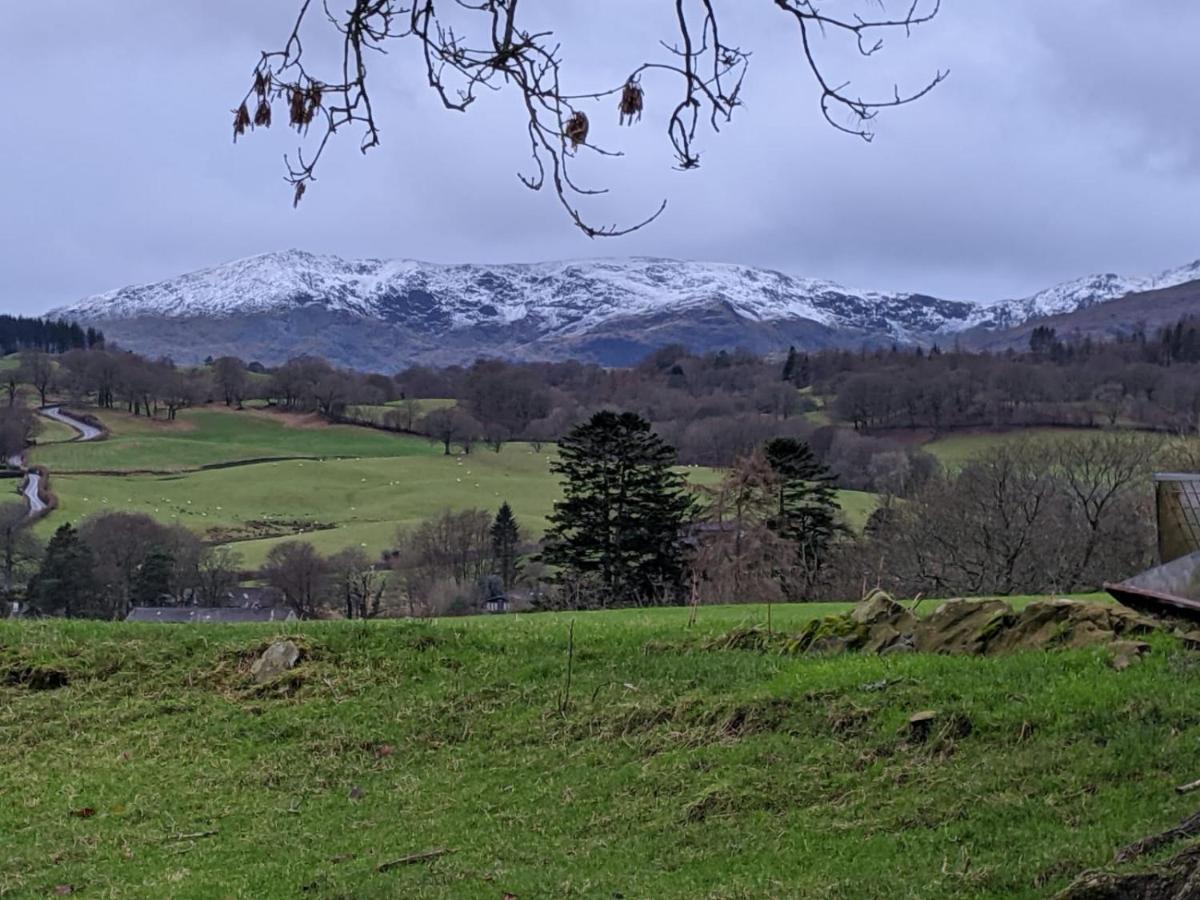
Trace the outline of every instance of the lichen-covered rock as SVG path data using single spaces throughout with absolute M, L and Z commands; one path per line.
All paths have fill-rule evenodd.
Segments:
M 911 632 L 917 621 L 916 617 L 903 606 L 883 591 L 875 591 L 866 598 L 857 604 L 850 614 L 853 621 L 870 626 L 885 624 L 902 633 Z
M 1056 599 L 1031 603 L 1021 611 L 1015 623 L 989 645 L 988 653 L 1003 653 L 1021 650 L 1059 648 L 1076 649 L 1111 643 L 1121 637 L 1147 633 L 1155 628 L 1154 623 L 1122 607 L 1101 603 Z
M 299 660 L 301 655 L 299 647 L 292 640 L 280 640 L 272 643 L 253 664 L 251 668 L 251 675 L 257 683 L 264 683 L 292 669 Z
M 973 655 L 985 653 L 988 646 L 1016 620 L 1016 614 L 1008 603 L 998 600 L 951 600 L 942 604 L 927 618 L 919 621 L 914 631 L 916 650 L 926 652 Z

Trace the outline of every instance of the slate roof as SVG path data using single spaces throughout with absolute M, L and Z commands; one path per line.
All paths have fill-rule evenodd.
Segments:
M 293 611 L 284 607 L 253 608 L 249 609 L 239 608 L 171 607 L 134 607 L 125 621 L 140 622 L 184 623 L 232 623 L 284 621 L 295 618 Z

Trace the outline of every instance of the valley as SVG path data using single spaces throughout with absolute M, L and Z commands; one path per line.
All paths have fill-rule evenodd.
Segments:
M 390 434 L 366 428 L 326 423 L 312 416 L 253 410 L 234 411 L 218 407 L 184 411 L 174 423 L 113 411 L 98 412 L 108 432 L 104 441 L 38 444 L 29 460 L 50 470 L 58 507 L 35 526 L 38 534 L 47 539 L 60 524 L 103 511 L 122 510 L 146 514 L 165 524 L 181 524 L 215 544 L 230 542 L 250 568 L 261 564 L 272 546 L 292 538 L 304 538 L 324 554 L 358 546 L 374 557 L 393 546 L 397 528 L 413 526 L 446 509 L 495 509 L 505 500 L 514 507 L 532 538 L 540 535 L 560 489 L 547 468 L 555 453 L 552 445 L 538 451 L 523 443 L 506 443 L 498 453 L 479 445 L 468 455 L 445 456 L 440 447 L 419 436 Z M 850 527 L 862 529 L 876 499 L 863 491 L 841 491 L 838 496 Z M 712 484 L 719 476 L 711 468 L 683 467 L 691 484 Z M 271 533 L 272 537 L 254 538 L 256 531 Z

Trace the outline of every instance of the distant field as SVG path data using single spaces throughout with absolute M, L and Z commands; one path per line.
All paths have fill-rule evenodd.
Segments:
M 156 422 L 114 411 L 100 414 L 113 433 L 107 441 L 41 446 L 30 453 L 33 461 L 48 465 L 60 507 L 35 527 L 44 539 L 59 525 L 102 510 L 123 509 L 144 512 L 164 522 L 184 525 L 211 541 L 232 542 L 250 567 L 260 564 L 273 545 L 300 536 L 325 553 L 356 545 L 374 555 L 393 545 L 395 532 L 447 509 L 481 508 L 491 511 L 508 500 L 529 537 L 539 537 L 561 489 L 547 469 L 556 452 L 550 444 L 537 454 L 526 444 L 508 443 L 499 454 L 479 445 L 468 457 L 443 456 L 441 447 L 419 438 L 389 434 L 359 427 L 323 425 L 310 418 L 216 408 L 183 412 L 176 423 Z M 838 495 L 849 526 L 860 530 L 875 507 L 876 495 L 845 490 Z M 266 462 L 196 471 L 196 467 L 256 458 L 297 456 L 321 458 Z M 681 469 L 693 484 L 714 484 L 721 473 L 698 466 Z
M 354 419 L 384 425 L 385 417 L 388 413 L 402 409 L 406 401 L 399 400 L 384 404 L 370 405 L 356 405 L 347 407 L 347 415 Z M 434 410 L 453 407 L 457 402 L 453 399 L 445 399 L 428 398 L 415 400 L 417 406 L 416 419 Z
M 460 465 L 456 458 L 428 452 L 384 458 L 273 462 L 173 475 L 126 475 L 122 476 L 54 474 L 52 483 L 61 507 L 37 527 L 46 534 L 64 519 L 80 517 L 101 510 L 121 508 L 148 513 L 163 521 L 183 524 L 211 539 L 229 531 L 248 534 L 273 522 L 284 531 L 297 521 L 336 526 L 328 530 L 309 530 L 301 535 L 326 553 L 352 545 L 367 548 L 373 555 L 390 546 L 398 526 L 414 524 L 445 509 L 481 508 L 492 510 L 508 499 L 530 534 L 539 534 L 558 494 L 557 485 L 547 472 L 550 453 L 534 454 L 524 445 L 510 444 L 499 455 L 490 451 L 473 453 Z M 237 542 L 237 548 L 252 566 L 260 562 L 272 545 L 289 537 Z
M 94 471 L 179 470 L 240 460 L 276 457 L 385 457 L 434 454 L 441 451 L 423 439 L 350 426 L 331 426 L 311 416 L 296 416 L 256 410 L 232 411 L 219 408 L 181 411 L 176 422 L 153 420 L 117 411 L 100 411 L 99 416 L 113 433 L 108 440 L 35 449 L 30 459 L 48 466 L 53 472 Z
M 1051 897 L 1083 870 L 1112 866 L 1114 849 L 1194 814 L 1197 800 L 1173 789 L 1195 778 L 1200 672 L 1195 655 L 1167 634 L 1152 635 L 1146 660 L 1116 672 L 1105 650 L 1030 652 L 988 658 L 924 655 L 815 657 L 704 649 L 706 639 L 735 625 L 762 622 L 762 607 L 702 607 L 692 630 L 685 609 L 501 616 L 460 620 L 177 627 L 103 622 L 0 621 L 0 829 L 0 895 L 9 896 L 196 897 L 415 897 L 834 898 Z M 248 662 L 279 635 L 298 640 L 306 656 L 293 672 L 260 687 L 247 676 Z M 784 631 L 844 605 L 776 606 L 773 620 Z M 924 709 L 937 714 L 928 740 L 911 740 L 906 722 Z M 52 674 L 63 687 L 37 691 L 21 680 L 31 672 Z M 570 693 L 564 692 L 568 627 L 575 633 Z M 413 864 L 386 864 L 425 853 Z
M 932 454 L 947 468 L 959 468 L 974 456 L 990 448 L 1009 442 L 1023 442 L 1043 437 L 1096 434 L 1094 429 L 1040 428 L 1030 428 L 1000 432 L 971 431 L 950 433 L 923 445 L 922 449 Z

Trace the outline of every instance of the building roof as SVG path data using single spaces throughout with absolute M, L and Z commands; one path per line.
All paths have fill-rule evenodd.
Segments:
M 274 607 L 281 605 L 283 598 L 282 592 L 276 588 L 268 586 L 239 586 L 227 592 L 226 597 L 228 606 L 246 609 L 254 609 Z
M 285 621 L 295 617 L 291 609 L 279 607 L 255 608 L 250 609 L 218 607 L 134 607 L 125 621 L 142 622 L 185 623 L 233 623 Z

